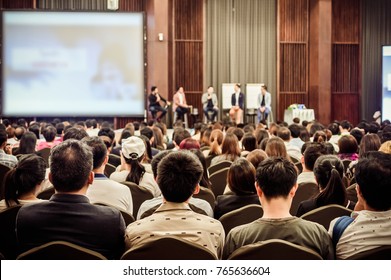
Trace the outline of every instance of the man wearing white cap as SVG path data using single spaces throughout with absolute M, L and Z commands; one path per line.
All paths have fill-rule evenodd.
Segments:
M 146 147 L 142 139 L 135 136 L 130 137 L 122 140 L 121 157 L 121 165 L 117 167 L 117 170 L 111 174 L 110 179 L 119 182 L 126 182 L 124 181 L 132 182 L 149 190 L 153 195 L 155 197 L 159 196 L 161 192 L 157 184 L 154 179 L 152 174 L 146 172 L 144 167 L 141 163 L 145 156 Z

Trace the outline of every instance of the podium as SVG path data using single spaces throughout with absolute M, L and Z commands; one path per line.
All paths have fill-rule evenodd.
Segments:
M 304 120 L 308 121 L 312 121 L 315 120 L 315 114 L 313 109 L 286 109 L 284 113 L 284 121 L 288 123 L 288 125 L 292 124 L 295 117 L 299 118 L 301 123 Z

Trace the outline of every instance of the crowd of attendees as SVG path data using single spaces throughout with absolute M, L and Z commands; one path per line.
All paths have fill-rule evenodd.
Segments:
M 12 124 L 4 118 L 0 126 L 0 164 L 10 168 L 2 180 L 0 211 L 21 204 L 16 223 L 18 254 L 53 240 L 64 240 L 97 251 L 109 259 L 118 259 L 127 250 L 160 236 L 174 235 L 200 245 L 207 249 L 218 259 L 227 258 L 239 247 L 274 238 L 279 238 L 312 249 L 325 259 L 346 259 L 357 253 L 385 245 L 391 245 L 391 126 L 388 120 L 381 123 L 362 121 L 354 127 L 349 121 L 335 121 L 325 126 L 316 121 L 309 122 L 296 119 L 289 125 L 283 122 L 269 124 L 235 124 L 231 122 L 195 123 L 192 130 L 185 129 L 180 121 L 176 122 L 170 134 L 162 122 L 133 122 L 118 130 L 113 129 L 112 124 L 91 119 L 73 124 L 56 118 L 51 122 L 26 122 L 23 118 Z M 317 223 L 304 220 L 299 217 L 313 209 L 336 203 L 352 211 L 352 223 L 342 230 L 337 241 L 333 235 L 338 224 L 338 218 L 332 221 L 328 230 Z M 260 219 L 225 232 L 219 219 L 225 214 L 250 204 L 261 204 L 264 213 Z M 200 194 L 213 193 L 213 185 L 210 180 L 209 167 L 227 161 L 231 162 L 227 174 L 225 190 L 210 203 Z M 297 189 L 306 182 L 317 186 L 315 194 L 300 202 L 296 213 L 291 213 L 291 205 Z M 151 194 L 151 199 L 143 201 L 135 214 L 131 189 L 125 182 L 133 183 Z M 49 200 L 40 199 L 38 194 L 53 187 L 55 192 Z M 133 215 L 136 221 L 126 226 L 121 211 Z M 348 188 L 355 184 L 354 200 L 348 194 Z M 108 173 L 110 166 L 116 169 Z

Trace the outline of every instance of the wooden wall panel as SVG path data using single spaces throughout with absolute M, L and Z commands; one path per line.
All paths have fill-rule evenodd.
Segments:
M 175 39 L 190 40 L 203 40 L 203 1 L 183 0 L 176 0 L 174 5 L 175 23 Z
M 32 9 L 36 6 L 35 5 L 36 0 L 1 0 L 0 3 L 0 9 Z
M 354 124 L 358 123 L 360 119 L 360 101 L 361 85 L 360 78 L 361 68 L 360 45 L 360 1 L 352 0 L 346 0 L 342 1 L 334 0 L 332 2 L 333 23 L 332 38 L 333 45 L 332 50 L 332 78 L 331 82 L 332 88 L 332 118 L 338 120 L 348 120 Z
M 277 120 L 283 120 L 284 111 L 290 104 L 297 103 L 308 104 L 308 44 L 309 34 L 308 30 L 309 14 L 309 0 L 278 0 L 278 31 L 277 84 Z

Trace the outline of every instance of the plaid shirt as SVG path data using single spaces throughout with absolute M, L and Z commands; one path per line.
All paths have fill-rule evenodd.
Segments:
M 11 168 L 13 168 L 17 165 L 18 161 L 18 160 L 15 156 L 11 155 L 5 153 L 4 150 L 0 149 L 0 164 L 2 164 Z

